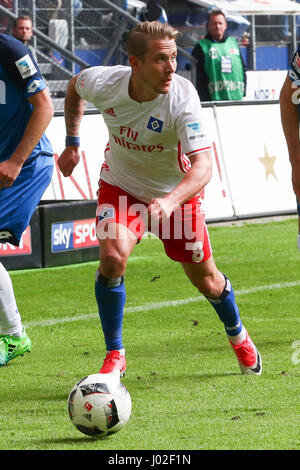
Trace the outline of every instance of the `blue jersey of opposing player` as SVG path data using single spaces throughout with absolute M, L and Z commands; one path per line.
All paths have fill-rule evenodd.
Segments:
M 288 73 L 289 78 L 291 79 L 294 85 L 296 91 L 296 88 L 300 88 L 300 48 L 298 48 L 298 49 L 295 53 L 289 68 Z M 298 108 L 299 116 L 299 122 L 300 120 L 300 105 L 298 95 L 297 91 L 295 94 L 295 99 L 297 99 L 296 105 L 297 103 L 299 104 Z
M 35 61 L 29 51 L 22 42 L 6 34 L 0 34 L 0 162 L 10 158 L 22 138 L 29 119 L 32 112 L 32 107 L 27 98 L 44 89 L 46 85 Z M 44 134 L 40 141 L 27 160 L 37 157 L 41 153 L 52 155 L 52 146 L 47 138 Z
M 27 48 L 18 40 L 8 35 L 0 34 L 0 167 L 7 168 L 4 164 L 14 158 L 15 154 L 22 142 L 30 121 L 38 125 L 39 114 L 33 113 L 37 109 L 42 109 L 46 117 L 51 119 L 53 110 L 50 97 L 41 100 L 39 94 L 46 95 L 46 85 L 42 77 L 37 64 Z M 23 155 L 25 159 L 18 175 L 12 184 L 3 184 L 3 176 L 0 191 L 0 243 L 9 243 L 18 246 L 23 232 L 29 224 L 33 213 L 46 189 L 51 181 L 53 170 L 53 154 L 51 145 L 44 133 L 46 124 L 40 132 L 41 137 L 29 156 Z
M 300 48 L 298 48 L 294 55 L 291 63 L 289 69 L 288 74 L 290 78 L 293 82 L 297 80 L 300 80 Z

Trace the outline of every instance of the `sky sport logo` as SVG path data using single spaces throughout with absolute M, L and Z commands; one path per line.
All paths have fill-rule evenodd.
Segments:
M 89 219 L 66 222 L 61 222 L 53 223 L 51 227 L 51 253 L 80 249 L 84 248 L 97 247 L 98 243 L 96 234 L 95 219 Z

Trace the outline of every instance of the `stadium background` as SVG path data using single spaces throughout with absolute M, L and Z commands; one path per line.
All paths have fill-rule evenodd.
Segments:
M 248 84 L 246 97 L 241 103 L 203 103 L 213 142 L 213 178 L 202 195 L 208 222 L 280 214 L 296 214 L 296 205 L 290 181 L 290 169 L 286 147 L 281 126 L 278 99 L 280 90 L 300 34 L 300 4 L 286 0 L 272 0 L 265 2 L 246 0 L 208 2 L 204 1 L 162 1 L 161 5 L 165 8 L 170 23 L 179 28 L 183 33 L 179 46 L 178 72 L 194 82 L 195 76 L 194 60 L 190 53 L 197 40 L 204 35 L 207 10 L 212 5 L 221 6 L 227 13 L 230 34 L 236 36 L 240 43 L 240 49 L 247 67 Z M 83 68 L 95 65 L 127 64 L 123 44 L 123 34 L 142 18 L 147 3 L 135 0 L 85 0 L 0 0 L 0 24 L 1 32 L 10 33 L 14 17 L 27 13 L 33 18 L 34 32 L 32 43 L 41 70 L 48 84 L 55 107 L 55 115 L 47 131 L 53 146 L 56 160 L 64 146 L 63 102 L 68 81 L 72 75 Z M 22 238 L 20 248 L 0 244 L 1 261 L 9 269 L 55 266 L 97 259 L 98 253 L 93 219 L 98 176 L 107 139 L 107 131 L 100 114 L 89 103 L 82 125 L 81 142 L 82 160 L 71 178 L 63 178 L 56 167 L 52 181 Z

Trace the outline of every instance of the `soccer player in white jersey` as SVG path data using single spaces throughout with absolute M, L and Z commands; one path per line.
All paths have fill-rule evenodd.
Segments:
M 123 312 L 126 296 L 124 278 L 128 257 L 146 229 L 156 232 L 162 240 L 167 256 L 180 263 L 191 282 L 209 301 L 224 324 L 229 341 L 236 355 L 242 373 L 261 375 L 262 368 L 261 357 L 242 323 L 229 279 L 217 269 L 213 259 L 208 235 L 200 202 L 199 194 L 211 177 L 211 162 L 210 141 L 206 133 L 197 91 L 189 81 L 175 74 L 177 49 L 176 42 L 179 32 L 169 25 L 156 22 L 142 22 L 128 33 L 127 48 L 130 66 L 94 67 L 85 70 L 70 80 L 65 102 L 66 146 L 57 163 L 64 176 L 69 176 L 79 160 L 79 129 L 84 110 L 84 101 L 92 102 L 101 112 L 109 130 L 109 141 L 105 153 L 105 159 L 100 176 L 96 220 L 100 251 L 100 265 L 96 274 L 95 291 L 107 352 L 100 372 L 124 374 L 126 369 L 125 350 L 122 340 Z

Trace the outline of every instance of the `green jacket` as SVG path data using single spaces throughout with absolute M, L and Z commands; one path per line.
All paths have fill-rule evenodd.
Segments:
M 199 41 L 194 49 L 193 54 L 199 60 L 199 67 L 197 67 L 197 88 L 201 88 L 201 84 L 206 83 L 210 99 L 214 101 L 225 100 L 241 100 L 245 94 L 245 73 L 243 64 L 236 39 L 228 36 L 224 41 L 220 42 L 214 41 L 207 36 Z M 201 90 L 198 89 L 200 97 L 203 101 L 203 95 L 201 98 Z M 199 73 L 205 74 L 205 78 L 200 76 Z

